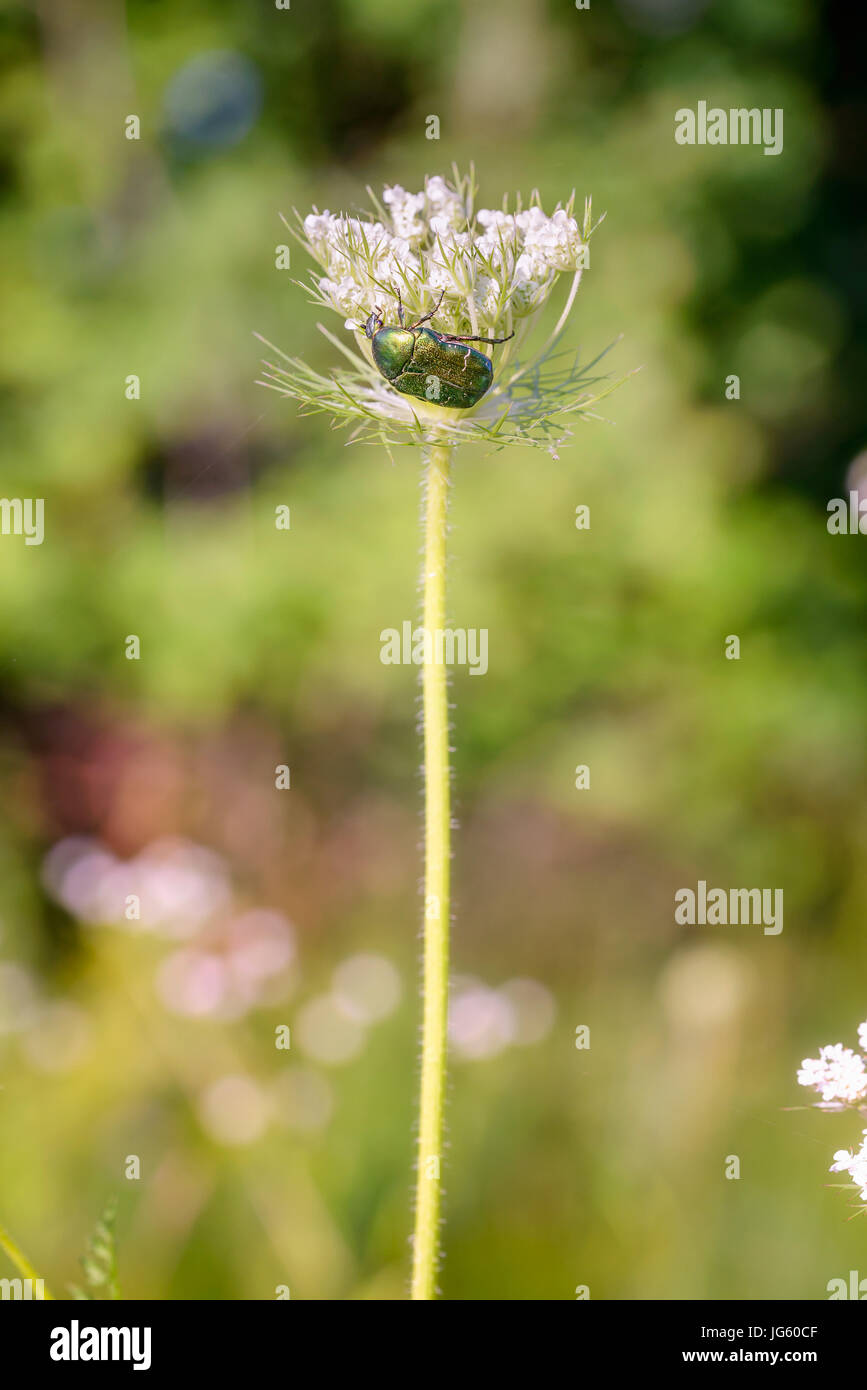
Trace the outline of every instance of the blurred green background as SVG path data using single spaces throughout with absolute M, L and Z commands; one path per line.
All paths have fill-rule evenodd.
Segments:
M 475 163 L 483 206 L 538 186 L 548 210 L 574 186 L 603 213 L 569 338 L 591 356 L 624 335 L 607 362 L 616 374 L 643 367 L 559 453 L 462 451 L 453 494 L 450 609 L 456 625 L 489 629 L 490 669 L 484 680 L 455 675 L 455 1041 L 450 1080 L 445 1296 L 456 1299 L 618 1298 L 825 1298 L 827 1280 L 867 1266 L 864 1226 L 825 1184 L 832 1152 L 857 1140 L 855 1119 L 804 1110 L 795 1068 L 823 1042 L 851 1042 L 867 1008 L 864 980 L 867 541 L 827 534 L 825 505 L 865 476 L 864 331 L 863 104 L 840 7 L 795 0 L 594 0 L 586 12 L 563 0 L 294 0 L 285 12 L 262 0 L 37 4 L 0 14 L 1 494 L 45 499 L 45 544 L 0 536 L 0 1217 L 58 1293 L 64 1291 L 106 1200 L 117 1193 L 121 1288 L 126 1297 L 252 1299 L 405 1297 L 417 1078 L 420 791 L 416 670 L 381 665 L 379 633 L 417 612 L 419 465 L 414 453 L 357 446 L 255 384 L 260 352 L 253 331 L 326 371 L 336 358 L 294 278 L 309 270 L 296 246 L 290 272 L 274 267 L 283 211 L 366 206 L 365 190 Z M 710 885 L 783 887 L 784 932 L 676 926 L 673 893 L 704 878 Z M 674 110 L 698 103 L 785 108 L 785 150 L 675 145 Z M 574 790 L 576 764 L 591 765 L 591 791 Z M 741 636 L 741 661 L 724 660 L 726 635 Z M 276 765 L 291 767 L 291 790 L 275 790 Z M 130 894 L 142 898 L 142 921 L 124 919 Z M 141 140 L 123 138 L 127 115 L 140 116 Z M 580 503 L 591 506 L 591 531 L 574 529 Z M 440 116 L 440 141 L 424 138 L 427 115 Z M 291 1050 L 274 1048 L 278 1025 L 291 1027 Z M 291 530 L 275 529 L 277 506 L 291 507 Z M 141 399 L 125 398 L 127 375 L 141 377 Z

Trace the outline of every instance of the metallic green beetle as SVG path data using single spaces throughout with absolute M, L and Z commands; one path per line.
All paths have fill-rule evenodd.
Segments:
M 397 391 L 443 407 L 466 409 L 476 404 L 492 385 L 493 369 L 490 359 L 478 350 L 462 345 L 479 341 L 496 345 L 508 341 L 515 333 L 500 339 L 446 334 L 421 326 L 435 315 L 442 301 L 443 293 L 434 309 L 413 324 L 406 326 L 403 306 L 398 292 L 398 315 L 400 327 L 383 325 L 382 313 L 376 306 L 366 321 L 364 331 L 372 343 L 373 358 L 378 369 Z

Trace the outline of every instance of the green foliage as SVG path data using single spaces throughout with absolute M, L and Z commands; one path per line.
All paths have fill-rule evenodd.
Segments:
M 116 1198 L 112 1198 L 107 1204 L 89 1239 L 86 1251 L 80 1260 L 84 1276 L 84 1287 L 69 1284 L 69 1293 L 76 1300 L 121 1299 L 117 1270 L 116 1225 L 118 1203 Z

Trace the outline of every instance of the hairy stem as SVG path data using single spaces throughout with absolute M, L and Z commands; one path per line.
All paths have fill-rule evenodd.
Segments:
M 23 1277 L 35 1283 L 39 1282 L 39 1277 L 35 1269 L 8 1233 L 0 1225 L 0 1250 L 3 1250 L 11 1262 Z M 53 1296 L 43 1281 L 43 1299 L 52 1300 Z
M 411 1299 L 430 1300 L 436 1298 L 442 1180 L 442 1148 L 446 1075 L 450 902 L 450 791 L 447 671 L 445 664 L 431 659 L 423 665 L 423 706 L 425 798 L 425 888 L 423 974 L 423 1022 L 420 1113 Z M 451 448 L 432 445 L 427 458 L 423 587 L 423 622 L 433 657 L 436 632 L 445 628 L 447 510 Z

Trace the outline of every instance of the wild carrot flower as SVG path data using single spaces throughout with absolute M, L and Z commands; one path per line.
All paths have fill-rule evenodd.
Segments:
M 820 1048 L 818 1058 L 805 1058 L 797 1074 L 798 1084 L 813 1088 L 821 1097 L 818 1108 L 829 1110 L 855 1109 L 862 1114 L 867 1113 L 867 1025 L 867 1020 L 858 1027 L 860 1053 L 839 1043 Z M 853 1181 L 843 1186 L 859 1189 L 862 1201 L 867 1202 L 867 1130 L 863 1130 L 863 1142 L 859 1150 L 839 1149 L 834 1154 L 830 1172 L 847 1172 Z
M 812 1087 L 820 1093 L 824 1102 L 839 1102 L 850 1104 L 864 1097 L 867 1092 L 867 1070 L 863 1057 L 840 1044 L 821 1047 L 818 1059 L 808 1058 L 804 1060 L 798 1074 L 799 1084 Z
M 320 324 L 321 331 L 350 365 L 323 375 L 274 347 L 277 360 L 265 361 L 262 384 L 297 401 L 301 411 L 328 414 L 334 427 L 352 426 L 351 438 L 423 447 L 425 460 L 423 627 L 431 651 L 445 624 L 447 506 L 453 448 L 463 442 L 484 442 L 496 449 L 512 443 L 533 444 L 552 452 L 569 437 L 571 419 L 589 416 L 590 407 L 617 384 L 592 375 L 595 362 L 580 366 L 577 355 L 555 354 L 589 260 L 589 242 L 594 229 L 589 198 L 580 223 L 574 214 L 575 195 L 546 215 L 538 193 L 494 209 L 476 207 L 475 178 L 454 172 L 452 181 L 433 175 L 417 193 L 388 185 L 364 215 L 344 215 L 316 209 L 289 228 L 318 266 L 306 288 L 315 303 L 340 315 L 356 342 L 352 348 Z M 426 659 L 422 667 L 425 794 L 425 849 L 422 1065 L 411 1295 L 416 1300 L 436 1297 L 439 1259 L 448 1000 L 451 830 L 447 677 L 442 660 Z M 472 400 L 468 409 L 400 393 L 376 367 L 368 332 L 373 323 L 399 325 L 404 310 L 413 331 L 432 310 L 432 336 L 425 330 L 426 347 L 454 365 L 454 338 L 506 340 L 494 353 L 493 373 L 474 358 L 475 381 L 485 382 L 478 394 L 451 382 L 452 393 Z M 534 355 L 524 355 L 531 334 L 563 275 L 570 283 L 554 330 Z M 466 347 L 463 369 L 470 365 L 471 351 Z
M 837 1150 L 833 1156 L 834 1160 L 829 1171 L 834 1172 L 847 1171 L 852 1179 L 855 1186 L 860 1188 L 860 1196 L 862 1200 L 867 1201 L 867 1128 L 862 1133 L 862 1142 L 861 1147 L 855 1154 L 850 1150 Z
M 463 178 L 455 169 L 451 182 L 439 175 L 426 178 L 424 188 L 411 194 L 399 185 L 387 186 L 379 198 L 368 188 L 372 208 L 362 216 L 316 210 L 285 225 L 318 265 L 309 283 L 298 282 L 321 308 L 337 313 L 357 340 L 352 348 L 320 324 L 320 329 L 351 366 L 323 375 L 268 343 L 276 357 L 265 361 L 260 384 L 298 401 L 302 413 L 323 412 L 338 426 L 353 426 L 352 439 L 379 439 L 385 444 L 429 444 L 431 428 L 440 444 L 480 441 L 498 448 L 520 441 L 553 451 L 571 435 L 570 417 L 590 416 L 591 407 L 619 383 L 593 374 L 599 358 L 581 366 L 577 354 L 555 353 L 572 310 L 583 274 L 589 265 L 589 242 L 595 228 L 588 198 L 580 223 L 575 214 L 575 194 L 548 215 L 535 191 L 525 207 L 520 197 L 498 209 L 477 208 L 473 173 Z M 439 304 L 432 326 L 448 334 L 512 339 L 496 353 L 494 384 L 474 409 L 448 409 L 399 394 L 377 370 L 362 328 L 376 305 L 387 323 L 398 321 L 398 294 L 411 322 Z M 564 275 L 570 283 L 559 318 L 549 337 L 532 356 L 522 356 L 528 338 Z

